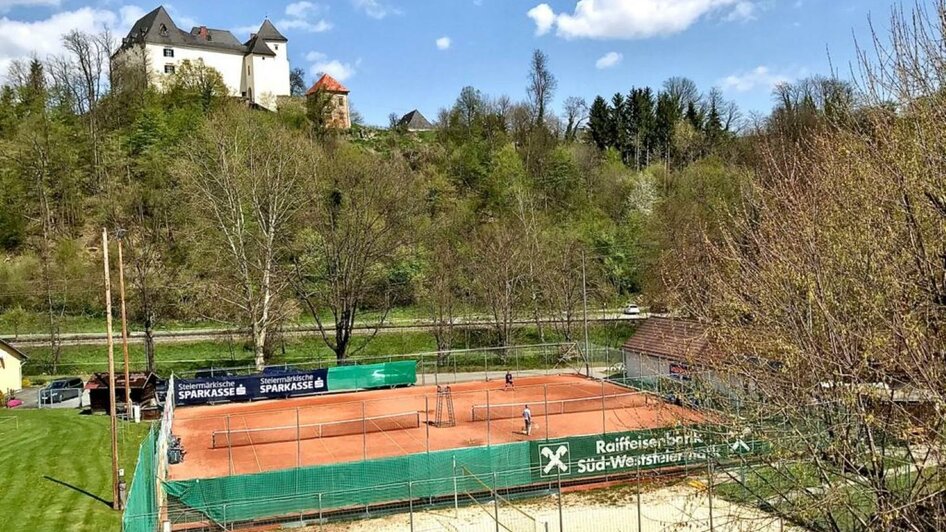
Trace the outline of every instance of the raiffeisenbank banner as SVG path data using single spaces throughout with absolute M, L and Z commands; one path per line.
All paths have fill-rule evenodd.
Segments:
M 598 475 L 625 472 L 640 469 L 652 469 L 690 464 L 705 463 L 708 458 L 716 459 L 757 452 L 764 447 L 760 442 L 747 441 L 740 437 L 728 438 L 720 432 L 720 427 L 698 426 L 637 431 L 602 435 L 572 437 L 547 441 L 533 442 L 533 464 L 541 478 Z

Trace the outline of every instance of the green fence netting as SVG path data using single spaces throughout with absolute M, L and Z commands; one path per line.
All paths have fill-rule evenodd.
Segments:
M 185 505 L 201 512 L 217 522 L 235 522 L 305 512 L 361 506 L 420 497 L 432 497 L 451 494 L 455 491 L 482 492 L 482 482 L 493 485 L 493 472 L 504 472 L 496 474 L 496 487 L 503 488 L 532 484 L 530 448 L 529 441 L 495 446 L 432 452 L 399 457 L 200 480 L 174 481 L 165 483 L 167 495 L 178 498 Z M 457 476 L 462 466 L 478 477 Z
M 154 465 L 158 427 L 154 425 L 140 446 L 137 464 L 135 469 L 122 520 L 124 532 L 152 532 L 156 530 L 158 509 L 156 489 L 155 464 Z
M 365 389 L 394 386 L 411 385 L 416 384 L 416 361 L 411 360 L 376 364 L 332 367 L 328 369 L 328 386 L 330 391 Z
M 565 438 L 545 441 L 527 441 L 492 446 L 430 452 L 398 457 L 209 479 L 165 482 L 166 492 L 185 505 L 220 523 L 228 523 L 389 503 L 421 498 L 483 492 L 485 487 L 500 489 L 541 485 L 548 480 L 626 474 L 636 470 L 703 464 L 708 460 L 725 461 L 766 451 L 767 444 L 731 434 L 712 424 Z

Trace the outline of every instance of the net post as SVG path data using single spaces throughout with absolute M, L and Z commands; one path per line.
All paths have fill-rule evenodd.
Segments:
M 362 411 L 362 418 L 363 440 L 363 455 L 365 462 L 367 459 L 367 427 L 366 414 L 365 401 L 361 401 Z
M 230 419 L 231 418 L 230 414 L 227 414 L 226 419 L 226 435 L 227 439 L 228 459 L 228 469 L 231 476 L 234 474 L 234 468 L 232 456 L 231 426 Z
M 297 467 L 301 467 L 301 435 L 300 414 L 300 410 L 297 406 L 296 410 L 296 426 L 297 460 Z
M 545 434 L 546 443 L 549 439 L 549 423 L 548 400 L 548 384 L 543 384 L 544 392 L 544 408 L 545 416 L 544 422 L 546 427 L 545 431 L 546 435 Z

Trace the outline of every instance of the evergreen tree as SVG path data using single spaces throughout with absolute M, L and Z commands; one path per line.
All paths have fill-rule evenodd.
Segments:
M 654 145 L 655 151 L 659 156 L 665 160 L 669 160 L 671 156 L 674 129 L 677 123 L 682 117 L 682 113 L 670 93 L 666 92 L 661 92 L 658 97 L 655 116 L 654 133 Z
M 613 128 L 611 110 L 608 104 L 603 97 L 597 96 L 593 102 L 590 110 L 589 127 L 591 138 L 600 151 L 609 147 L 613 146 Z

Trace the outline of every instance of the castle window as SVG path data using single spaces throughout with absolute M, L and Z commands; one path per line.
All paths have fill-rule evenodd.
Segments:
M 279 50 L 279 45 L 277 44 L 274 45 L 275 50 L 279 51 L 277 50 Z
M 168 31 L 167 27 L 163 24 L 161 24 L 159 28 L 160 35 L 165 37 L 168 36 Z
M 167 64 L 164 66 L 164 70 L 165 74 L 174 74 L 175 72 L 175 65 L 171 64 Z
M 173 58 L 174 56 L 174 50 L 170 48 L 164 48 L 163 53 L 164 57 Z
M 250 65 L 247 65 L 247 75 L 250 75 L 251 73 L 251 69 Z

